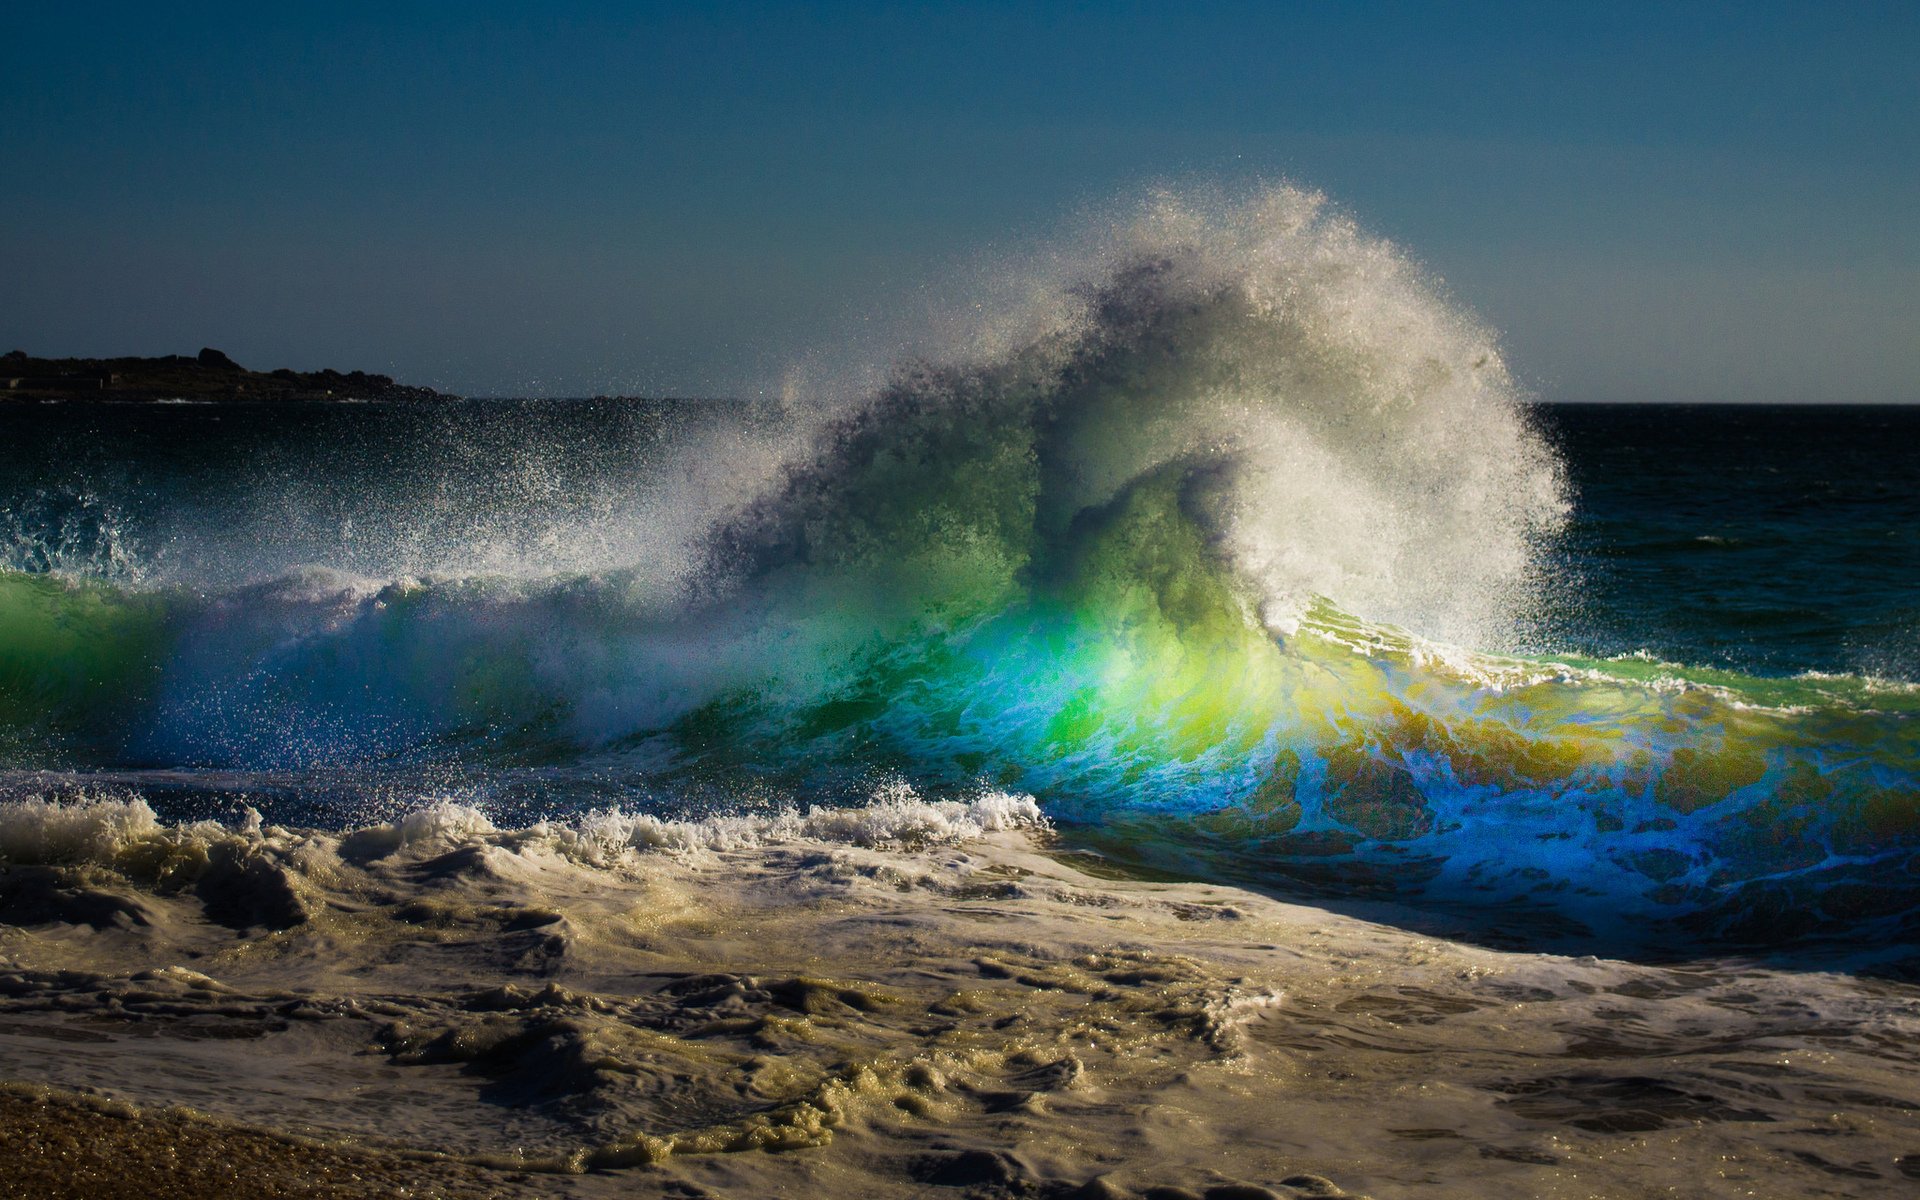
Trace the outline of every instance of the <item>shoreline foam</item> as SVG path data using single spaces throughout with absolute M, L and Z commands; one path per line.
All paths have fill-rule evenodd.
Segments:
M 1899 984 L 1711 961 L 1669 968 L 1472 948 L 1220 885 L 1093 877 L 1052 853 L 1019 796 L 932 804 L 898 792 L 861 811 L 677 825 L 649 819 L 496 830 L 478 813 L 443 804 L 396 823 L 340 833 L 153 821 L 137 801 L 9 807 L 0 825 L 0 1010 L 0 1078 L 166 1106 L 376 1153 L 442 1152 L 480 1171 L 531 1172 L 534 1194 L 1138 1195 L 1153 1187 L 1268 1189 L 1273 1195 L 1628 1196 L 1671 1184 L 1702 1194 L 1901 1195 L 1920 1166 L 1920 1103 L 1912 1085 L 1920 990 Z

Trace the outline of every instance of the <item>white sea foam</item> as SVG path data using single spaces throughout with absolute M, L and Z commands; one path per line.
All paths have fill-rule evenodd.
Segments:
M 429 799 L 396 820 L 342 833 L 363 855 L 496 842 L 511 848 L 545 846 L 585 863 L 605 866 L 628 852 L 691 855 L 800 842 L 908 849 L 961 844 L 1007 830 L 1045 831 L 1051 827 L 1032 796 L 990 790 L 966 800 L 927 800 L 904 782 L 879 787 L 869 804 L 845 808 L 790 808 L 773 813 L 682 819 L 614 809 L 595 810 L 564 821 L 545 821 L 523 829 L 501 829 L 479 808 L 447 798 Z M 0 861 L 21 864 L 70 864 L 119 865 L 146 849 L 228 841 L 290 845 L 333 835 L 265 827 L 252 809 L 237 823 L 198 821 L 178 826 L 162 823 L 144 797 L 103 795 L 52 799 L 38 796 L 0 802 Z
M 84 797 L 59 801 L 38 797 L 0 802 L 0 861 L 19 863 L 110 863 L 121 849 L 134 841 L 154 837 L 162 831 L 154 812 L 142 798 Z
M 995 832 L 1019 829 L 1042 831 L 1050 826 L 1032 796 L 990 790 L 967 801 L 929 801 L 905 784 L 895 783 L 881 788 L 869 804 L 860 807 L 791 809 L 770 815 L 741 815 L 682 820 L 603 809 L 573 821 L 544 828 L 568 852 L 596 862 L 627 849 L 690 853 L 751 848 L 777 842 L 809 841 L 855 845 L 872 848 L 961 844 Z
M 596 821 L 501 831 L 475 808 L 440 799 L 378 829 L 385 842 L 254 826 L 169 828 L 134 798 L 0 806 L 0 1098 L 32 1125 L 72 1110 L 10 1081 L 115 1098 L 117 1119 L 167 1105 L 195 1109 L 218 1137 L 226 1122 L 353 1144 L 357 1172 L 393 1148 L 473 1178 L 472 1195 L 614 1197 L 659 1188 L 729 1195 L 816 1194 L 824 1177 L 850 1197 L 986 1190 L 1031 1195 L 1385 1196 L 1412 1177 L 1437 1198 L 1551 1195 L 1576 1169 L 1584 1195 L 1641 1195 L 1650 1179 L 1703 1178 L 1739 1162 L 1741 1188 L 1772 1196 L 1830 1193 L 1840 1163 L 1848 1195 L 1905 1197 L 1918 1009 L 1912 985 L 1739 960 L 1655 965 L 1479 948 L 1217 884 L 1099 878 L 1016 837 L 946 845 L 1038 821 L 1029 798 L 1002 794 L 937 804 L 896 786 L 863 809 L 726 822 Z M 152 850 L 207 848 L 200 875 L 152 872 Z M 165 1151 L 174 1118 L 125 1131 Z M 11 870 L 23 858 L 77 864 L 77 870 Z M 239 1141 L 259 1170 L 261 1137 Z

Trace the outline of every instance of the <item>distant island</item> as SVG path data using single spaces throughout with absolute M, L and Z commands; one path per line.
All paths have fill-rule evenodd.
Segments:
M 0 398 L 28 400 L 80 400 L 155 401 L 175 399 L 244 401 L 451 400 L 460 398 L 428 388 L 398 384 L 389 376 L 356 371 L 344 373 L 330 369 L 304 373 L 286 369 L 263 372 L 246 369 L 215 348 L 204 348 L 195 356 L 46 359 L 15 350 L 0 357 Z

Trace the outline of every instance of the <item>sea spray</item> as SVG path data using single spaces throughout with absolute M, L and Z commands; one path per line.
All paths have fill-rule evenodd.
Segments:
M 1237 201 L 1165 194 L 1036 266 L 1007 308 L 963 309 L 869 388 L 855 367 L 795 380 L 778 407 L 606 419 L 608 446 L 547 433 L 532 409 L 506 409 L 505 436 L 473 415 L 444 418 L 444 456 L 395 483 L 315 468 L 333 533 L 302 509 L 300 471 L 252 469 L 223 525 L 203 479 L 184 472 L 155 567 L 139 577 L 48 552 L 0 575 L 0 750 L 14 768 L 271 772 L 282 780 L 455 765 L 544 774 L 573 803 L 599 789 L 824 803 L 860 800 L 886 775 L 938 792 L 986 785 L 1033 793 L 1051 816 L 1119 854 L 1324 894 L 1392 895 L 1490 910 L 1529 907 L 1595 925 L 1667 918 L 1739 940 L 1795 929 L 1903 939 L 1919 905 L 1906 864 L 1920 846 L 1913 694 L 1865 682 L 1784 681 L 1509 651 L 1555 586 L 1553 544 L 1568 511 L 1564 470 L 1532 424 L 1493 338 L 1403 255 L 1308 193 L 1282 187 Z M 592 460 L 591 487 L 564 483 L 578 459 Z

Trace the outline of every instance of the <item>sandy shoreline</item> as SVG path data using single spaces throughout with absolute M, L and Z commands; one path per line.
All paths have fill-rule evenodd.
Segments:
M 250 1193 L 358 1196 L 354 1179 L 413 1178 L 421 1194 L 983 1196 L 1277 1195 L 1582 1196 L 1905 1195 L 1920 1174 L 1920 991 L 1903 985 L 1718 962 L 1664 968 L 1466 947 L 1220 885 L 1093 877 L 1055 853 L 1020 812 L 901 802 L 856 818 L 751 830 L 497 831 L 461 811 L 349 836 L 269 829 L 169 829 L 104 809 L 31 840 L 15 811 L 0 887 L 0 1078 L 207 1118 L 86 1116 L 93 1101 L 4 1094 L 4 1137 L 52 1180 L 64 1164 L 126 1159 L 140 1195 L 219 1195 L 220 1181 L 165 1183 L 155 1146 L 225 1145 L 217 1157 L 317 1190 Z
M 356 1200 L 379 1197 L 443 1197 L 450 1200 L 542 1194 L 529 1175 L 510 1176 L 459 1163 L 442 1163 L 360 1149 L 330 1147 L 178 1111 L 148 1111 L 99 1098 L 15 1085 L 0 1088 L 0 1154 L 7 1166 L 0 1178 L 0 1197 L 47 1200 L 150 1200 L 157 1197 L 191 1196 L 201 1200 Z

